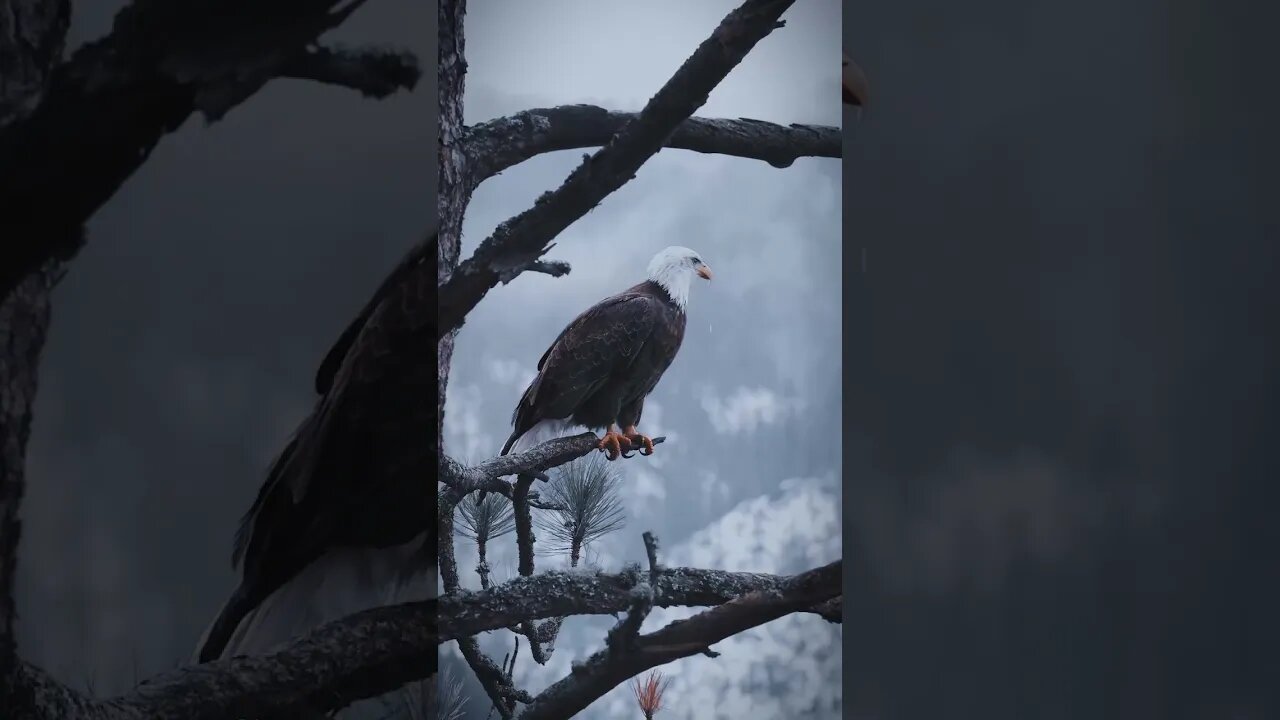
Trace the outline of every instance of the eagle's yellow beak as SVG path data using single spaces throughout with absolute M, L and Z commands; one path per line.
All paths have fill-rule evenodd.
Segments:
M 706 280 L 710 281 L 713 275 L 711 269 L 707 265 L 703 264 L 697 267 L 696 272 L 699 276 Z

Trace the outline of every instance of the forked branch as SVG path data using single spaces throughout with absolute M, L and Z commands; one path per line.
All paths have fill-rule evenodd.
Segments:
M 473 255 L 457 267 L 439 289 L 438 338 L 443 338 L 461 325 L 467 315 L 498 282 L 522 271 L 539 258 L 557 235 L 634 177 L 639 168 L 664 146 L 675 130 L 705 103 L 710 93 L 759 41 L 781 25 L 780 16 L 795 0 L 748 0 L 731 12 L 635 117 L 625 124 L 602 149 L 585 158 L 558 189 L 541 197 L 533 207 L 501 224 L 493 234 L 481 243 Z
M 520 716 L 522 720 L 546 720 L 571 717 L 628 679 L 646 670 L 678 659 L 709 652 L 711 645 L 752 628 L 837 597 L 841 591 L 842 563 L 838 561 L 791 578 L 784 587 L 772 592 L 753 592 L 684 620 L 676 621 L 655 632 L 639 636 L 628 652 L 612 652 L 607 648 L 596 653 L 583 663 L 575 666 L 570 674 L 540 693 Z

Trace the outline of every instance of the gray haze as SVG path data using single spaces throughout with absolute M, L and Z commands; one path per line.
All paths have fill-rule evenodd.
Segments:
M 434 218 L 436 164 L 433 14 L 423 2 L 376 0 L 330 38 L 348 44 L 372 43 L 411 49 L 423 59 L 427 76 L 416 91 L 376 103 L 353 92 L 298 82 L 275 82 L 212 128 L 197 119 L 163 141 L 148 162 L 89 224 L 90 242 L 56 293 L 52 333 L 45 355 L 33 438 L 18 582 L 21 645 L 24 655 L 75 686 L 120 692 L 138 678 L 187 660 L 200 633 L 233 587 L 229 542 L 238 518 L 254 497 L 268 462 L 310 406 L 313 371 L 330 344 L 391 267 Z M 73 45 L 104 35 L 120 2 L 76 1 Z
M 1280 718 L 1275 566 L 1280 390 L 1276 380 L 1277 146 L 1274 83 L 1275 7 L 1233 2 L 939 0 L 921 3 L 861 3 L 847 18 L 847 48 L 871 77 L 874 103 L 845 141 L 846 251 L 867 247 L 867 273 L 850 272 L 846 284 L 846 494 L 849 707 L 854 717 L 884 719 L 1131 718 Z
M 648 258 L 668 244 L 694 247 L 715 271 L 715 281 L 694 286 L 684 347 L 647 404 L 640 430 L 670 438 L 653 458 L 621 461 L 628 526 L 591 549 L 590 559 L 609 570 L 644 557 L 640 533 L 652 529 L 662 540 L 664 562 L 744 571 L 793 572 L 840 557 L 840 323 L 841 317 L 840 162 L 828 159 L 802 159 L 786 171 L 748 160 L 666 151 L 647 163 L 634 180 L 561 235 L 551 256 L 571 262 L 574 272 L 562 279 L 528 275 L 492 292 L 470 317 L 457 342 L 446 423 L 448 451 L 474 461 L 494 455 L 509 432 L 510 413 L 542 352 L 569 320 L 596 301 L 642 280 Z M 530 108 L 583 102 L 637 111 L 738 2 L 567 2 L 473 3 L 467 22 L 467 120 L 472 123 Z M 718 646 L 720 658 L 688 658 L 663 669 L 673 678 L 664 718 L 762 717 L 838 718 L 841 714 L 839 629 L 811 616 L 776 622 Z M 712 95 L 700 115 L 839 125 L 839 3 L 800 2 L 785 15 L 789 25 L 762 42 Z M 582 150 L 540 157 L 485 183 L 476 194 L 464 225 L 464 255 L 501 222 L 559 184 L 580 159 Z M 611 618 L 569 621 L 548 667 L 537 667 L 524 652 L 516 673 L 518 682 L 534 692 L 568 673 L 571 662 L 599 649 Z M 630 717 L 639 713 L 624 686 L 582 714 L 585 718 Z M 500 581 L 515 575 L 514 543 L 508 535 L 488 555 Z M 474 548 L 460 541 L 460 567 L 469 586 L 478 586 Z M 510 634 L 496 633 L 485 641 L 499 659 L 510 648 Z M 564 566 L 568 558 L 549 554 L 538 559 L 542 568 Z M 687 613 L 655 612 L 646 629 Z M 473 695 L 472 714 L 482 718 L 488 704 Z

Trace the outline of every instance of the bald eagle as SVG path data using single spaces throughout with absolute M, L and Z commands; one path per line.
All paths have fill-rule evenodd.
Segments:
M 711 270 L 695 251 L 673 245 L 656 254 L 648 265 L 648 280 L 599 302 L 574 319 L 559 335 L 537 363 L 538 373 L 521 397 L 512 417 L 513 430 L 499 454 L 508 455 L 523 439 L 541 436 L 540 428 L 556 432 L 573 425 L 606 430 L 598 445 L 611 461 L 633 448 L 650 455 L 654 447 L 651 439 L 637 431 L 644 403 L 676 356 L 684 336 L 687 305 L 693 277 L 711 280 Z
M 316 405 L 277 458 L 236 532 L 231 563 L 242 566 L 241 580 L 200 641 L 196 654 L 198 662 L 264 651 L 328 621 L 380 605 L 435 597 L 435 574 L 436 516 L 428 511 L 437 491 L 427 479 L 438 465 L 437 444 L 428 441 L 438 420 L 435 406 L 425 400 L 437 386 L 435 365 L 427 360 L 436 349 L 435 263 L 437 236 L 433 233 L 399 264 L 327 354 L 315 376 Z

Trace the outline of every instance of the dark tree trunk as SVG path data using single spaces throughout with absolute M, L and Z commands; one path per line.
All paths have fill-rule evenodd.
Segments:
M 466 69 L 463 26 L 466 7 L 465 0 L 439 3 L 439 43 L 438 66 L 439 118 L 439 164 L 438 206 L 440 221 L 438 252 L 438 280 L 442 284 L 458 265 L 462 222 L 472 189 L 466 179 L 467 164 L 462 145 L 464 129 L 464 97 Z M 444 336 L 438 344 L 438 450 L 443 453 L 443 435 L 446 395 L 456 330 Z
M 50 292 L 62 273 L 58 263 L 50 262 L 27 278 L 7 297 L 0 298 L 0 707 L 11 707 L 12 680 L 16 677 L 17 659 L 14 631 L 16 616 L 14 585 L 21 528 L 19 512 L 25 486 L 25 455 L 33 417 L 33 408 L 38 382 L 38 365 L 50 322 Z M 24 114 L 40 96 L 51 66 L 61 57 L 70 16 L 68 0 L 0 0 L 0 128 Z

